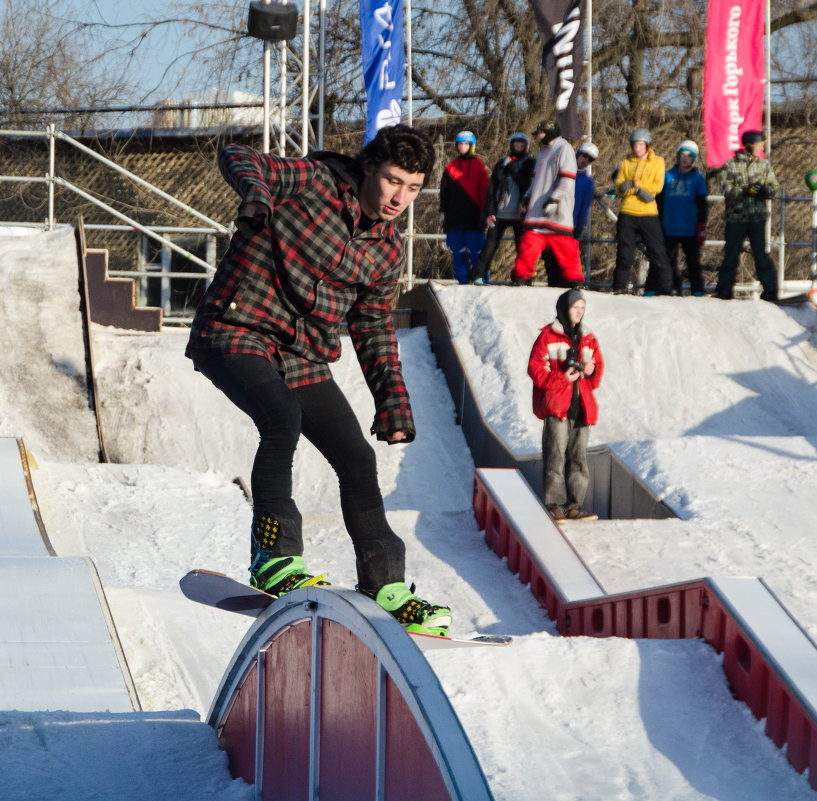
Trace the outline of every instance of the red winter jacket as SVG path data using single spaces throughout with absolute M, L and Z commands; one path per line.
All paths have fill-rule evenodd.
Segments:
M 539 420 L 551 415 L 566 421 L 573 394 L 573 385 L 567 378 L 562 368 L 571 343 L 561 323 L 557 320 L 542 329 L 534 344 L 529 359 L 528 374 L 533 381 L 533 411 Z M 595 361 L 595 371 L 589 376 L 577 379 L 580 400 L 588 425 L 594 425 L 598 418 L 598 406 L 593 392 L 600 384 L 604 366 L 599 344 L 592 332 L 582 325 L 578 351 L 580 359 L 583 363 Z

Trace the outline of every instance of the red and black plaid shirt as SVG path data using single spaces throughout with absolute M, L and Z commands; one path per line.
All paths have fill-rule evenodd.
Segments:
M 231 144 L 220 151 L 218 161 L 222 174 L 244 202 L 259 202 L 271 208 L 270 227 L 252 235 L 236 232 L 197 311 L 186 353 L 200 359 L 216 353 L 242 353 L 263 355 L 281 369 L 289 386 L 294 387 L 319 382 L 332 376 L 328 364 L 340 357 L 339 329 L 344 320 L 377 409 L 372 430 L 381 439 L 396 431 L 405 431 L 413 438 L 414 426 L 408 395 L 402 376 L 391 315 L 392 300 L 403 265 L 403 247 L 394 223 L 378 220 L 366 230 L 360 230 L 361 210 L 357 194 L 360 177 L 353 159 L 335 153 L 309 158 L 283 159 Z

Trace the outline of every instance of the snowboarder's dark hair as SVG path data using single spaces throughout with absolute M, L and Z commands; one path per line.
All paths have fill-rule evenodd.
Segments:
M 358 156 L 363 168 L 376 169 L 389 161 L 410 173 L 424 173 L 424 187 L 431 176 L 435 161 L 435 151 L 430 139 L 423 131 L 401 124 L 381 128 L 373 139 L 363 147 Z

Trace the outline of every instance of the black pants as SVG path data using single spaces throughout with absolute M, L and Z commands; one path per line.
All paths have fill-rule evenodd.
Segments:
M 272 550 L 273 555 L 301 555 L 303 551 L 300 513 L 292 497 L 292 471 L 295 449 L 302 433 L 330 463 L 338 476 L 343 519 L 355 548 L 359 587 L 374 594 L 385 584 L 405 580 L 405 545 L 389 527 L 378 482 L 374 450 L 365 439 L 354 412 L 333 379 L 293 389 L 289 388 L 275 366 L 262 356 L 241 354 L 212 356 L 195 366 L 237 406 L 252 418 L 261 438 L 252 469 L 251 484 L 255 517 L 265 513 L 279 520 L 279 536 Z
M 639 216 L 628 214 L 619 214 L 617 225 L 617 248 L 616 263 L 613 278 L 613 291 L 626 290 L 639 236 L 644 244 L 650 265 L 645 285 L 646 290 L 659 294 L 671 294 L 673 286 L 672 271 L 666 252 L 661 224 L 657 216 Z
M 678 265 L 678 253 L 679 249 L 683 251 L 688 272 L 691 292 L 704 292 L 704 284 L 700 260 L 700 248 L 696 236 L 689 237 L 667 236 L 665 238 L 666 251 L 672 268 L 675 291 L 680 295 L 682 290 L 682 275 Z
M 507 219 L 497 218 L 494 228 L 488 227 L 483 246 L 471 276 L 472 281 L 479 279 L 486 280 L 494 254 L 500 243 L 507 228 L 512 226 L 517 252 L 519 246 L 519 242 L 523 229 L 521 221 L 514 219 Z
M 765 300 L 776 300 L 778 293 L 777 271 L 765 247 L 765 221 L 727 222 L 725 226 L 725 240 L 723 261 L 720 267 L 716 291 L 719 298 L 731 299 L 736 278 L 738 262 L 744 238 L 748 237 L 755 265 L 756 276 L 763 287 L 761 298 Z

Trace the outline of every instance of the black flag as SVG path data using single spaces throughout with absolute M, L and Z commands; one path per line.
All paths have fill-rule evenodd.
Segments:
M 577 140 L 583 135 L 577 111 L 577 103 L 580 90 L 579 85 L 583 69 L 584 47 L 585 0 L 530 0 L 543 43 L 543 64 L 556 108 L 556 116 L 562 136 L 569 140 Z

